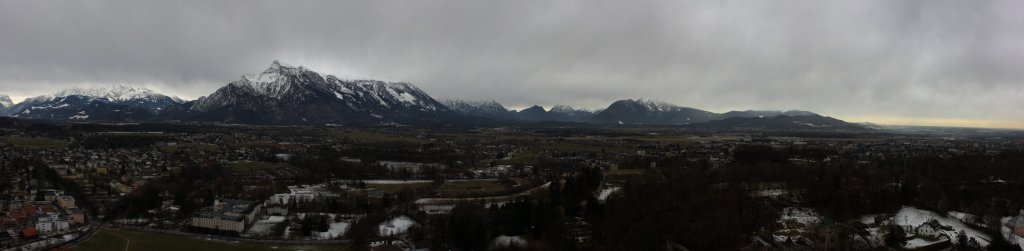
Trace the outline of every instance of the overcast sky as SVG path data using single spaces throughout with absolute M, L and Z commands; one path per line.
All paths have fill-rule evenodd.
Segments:
M 0 90 L 17 100 L 75 86 L 128 84 L 190 99 L 205 95 L 247 73 L 261 72 L 275 59 L 330 74 L 366 76 L 414 83 L 436 98 L 492 99 L 511 107 L 564 104 L 594 109 L 601 108 L 618 99 L 647 98 L 718 112 L 742 109 L 805 109 L 847 120 L 897 124 L 922 124 L 1024 128 L 1024 5 L 1024 1 L 892 1 L 822 1 L 526 1 L 102 1 L 0 1 Z

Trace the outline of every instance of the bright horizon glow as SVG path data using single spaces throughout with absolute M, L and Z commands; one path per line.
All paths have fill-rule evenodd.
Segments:
M 1024 129 L 1024 123 L 1005 121 L 977 120 L 954 118 L 918 118 L 908 117 L 886 116 L 836 116 L 836 118 L 849 122 L 866 122 L 884 125 L 930 126 L 956 127 L 977 128 L 1002 129 Z

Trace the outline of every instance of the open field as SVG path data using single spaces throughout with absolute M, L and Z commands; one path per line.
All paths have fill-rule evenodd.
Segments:
M 476 180 L 447 180 L 437 191 L 440 196 L 460 196 L 462 195 L 488 193 L 486 194 L 506 192 L 512 188 L 510 185 L 502 184 L 498 179 L 478 179 Z
M 195 237 L 140 231 L 104 229 L 90 239 L 73 248 L 73 250 L 90 251 L 117 251 L 121 250 L 136 251 L 159 251 L 166 250 L 171 251 L 178 250 L 201 251 L 268 250 L 347 250 L 349 244 L 300 244 L 292 245 L 212 240 L 208 240 Z
M 68 143 L 64 141 L 38 137 L 27 137 L 9 136 L 0 137 L 0 140 L 10 143 L 17 147 L 38 148 L 61 148 L 66 147 Z

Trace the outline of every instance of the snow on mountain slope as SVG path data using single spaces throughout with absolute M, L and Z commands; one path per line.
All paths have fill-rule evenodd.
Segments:
M 11 99 L 8 95 L 0 94 L 0 109 L 9 108 L 7 107 L 12 107 L 14 104 Z
M 399 120 L 430 117 L 429 114 L 450 112 L 446 107 L 412 84 L 407 83 L 364 79 L 340 78 L 330 75 L 321 74 L 301 66 L 293 66 L 274 61 L 269 68 L 258 74 L 248 74 L 207 96 L 199 99 L 187 110 L 192 116 L 202 120 L 229 122 L 268 123 L 303 123 L 322 122 L 326 123 L 363 122 L 389 122 Z
M 501 104 L 495 101 L 489 100 L 466 100 L 453 99 L 449 100 L 444 100 L 442 103 L 451 110 L 463 115 L 470 116 L 490 118 L 507 119 L 511 117 L 514 114 Z
M 130 118 L 142 116 L 147 117 L 160 113 L 166 107 L 180 103 L 180 99 L 164 95 L 145 88 L 139 88 L 123 85 L 118 86 L 83 88 L 72 88 L 59 91 L 52 94 L 39 96 L 27 99 L 6 109 L 7 114 L 14 117 L 44 119 L 73 119 L 118 117 L 119 118 Z M 95 116 L 86 116 L 82 113 L 91 113 Z

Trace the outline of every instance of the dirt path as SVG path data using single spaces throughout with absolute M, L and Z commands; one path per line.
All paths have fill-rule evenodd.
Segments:
M 111 234 L 112 234 L 121 238 L 125 240 L 126 242 L 125 246 L 124 251 L 128 251 L 130 246 L 130 240 L 124 236 L 110 231 L 104 231 Z

